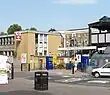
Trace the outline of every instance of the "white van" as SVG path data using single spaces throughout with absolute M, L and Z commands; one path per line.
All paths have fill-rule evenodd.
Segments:
M 97 78 L 101 76 L 110 76 L 110 63 L 106 63 L 106 64 L 99 68 L 93 69 L 92 71 L 92 75 Z

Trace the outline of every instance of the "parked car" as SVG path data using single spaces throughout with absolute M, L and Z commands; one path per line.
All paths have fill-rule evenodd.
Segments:
M 110 63 L 106 63 L 106 64 L 100 67 L 101 68 L 96 68 L 92 70 L 92 75 L 97 78 L 103 76 L 110 76 Z

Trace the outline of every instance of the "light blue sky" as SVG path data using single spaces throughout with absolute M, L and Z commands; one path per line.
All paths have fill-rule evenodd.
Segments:
M 87 27 L 87 24 L 90 22 L 96 21 L 100 18 L 105 15 L 108 16 L 110 16 L 110 0 L 1 0 L 0 3 L 0 31 L 6 31 L 10 24 L 14 24 L 15 23 L 19 24 L 24 28 L 28 28 L 32 26 L 37 28 L 39 30 L 47 30 L 52 27 L 52 28 L 56 28 L 57 30 L 70 29 Z

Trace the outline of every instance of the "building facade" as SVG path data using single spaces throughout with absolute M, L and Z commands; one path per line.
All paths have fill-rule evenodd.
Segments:
M 17 59 L 21 61 L 20 62 L 21 64 L 23 60 L 24 63 L 30 64 L 32 60 L 32 56 L 33 57 L 37 59 L 34 59 L 38 61 L 38 58 L 46 58 L 44 57 L 51 54 L 57 54 L 59 53 L 58 48 L 61 44 L 61 38 L 59 34 L 55 33 L 50 33 L 43 31 L 45 32 L 39 31 L 16 31 L 18 32 L 14 32 L 16 33 L 11 35 L 6 35 L 0 36 L 0 54 L 8 56 L 13 56 L 17 58 Z M 32 64 L 31 66 L 31 68 L 34 68 Z M 32 62 L 33 65 L 34 62 Z
M 60 45 L 59 50 L 63 51 L 62 52 L 62 56 L 71 56 L 75 54 L 76 53 L 77 53 L 82 50 L 82 51 L 86 48 L 83 48 L 88 46 L 89 32 L 88 28 L 84 28 L 82 29 L 76 29 L 65 31 L 61 32 L 63 31 L 58 31 L 61 33 L 62 37 L 61 46 Z M 70 49 L 71 48 L 73 49 Z M 76 48 L 78 49 L 75 49 Z
M 96 52 L 101 53 L 110 53 L 110 31 L 109 33 L 110 29 L 110 18 L 106 16 L 102 17 L 101 19 L 98 19 L 100 20 L 89 24 L 89 45 L 94 46 L 96 46 Z
M 0 36 L 0 54 L 1 54 L 9 56 L 13 56 L 14 54 L 14 34 L 10 35 L 4 35 Z

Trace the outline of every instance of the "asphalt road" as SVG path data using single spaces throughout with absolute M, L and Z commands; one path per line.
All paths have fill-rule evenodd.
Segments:
M 66 84 L 73 85 L 75 84 L 76 85 L 93 86 L 95 86 L 100 87 L 98 86 L 103 87 L 110 87 L 110 77 L 105 77 L 107 78 L 102 77 L 104 78 L 100 78 L 86 77 L 73 77 L 72 75 L 64 74 L 53 73 L 49 73 L 49 78 L 48 76 L 49 82 L 54 83 Z M 34 80 L 34 72 L 16 72 L 15 77 L 18 78 L 24 78 L 28 80 Z
M 77 79 L 79 78 L 73 79 L 72 80 L 71 82 L 71 78 L 72 78 L 74 77 L 72 75 L 66 74 L 56 74 L 50 73 L 49 76 L 49 90 L 45 91 L 40 91 L 34 90 L 34 85 L 33 81 L 34 77 L 34 72 L 16 72 L 15 74 L 15 78 L 14 80 L 10 80 L 8 85 L 0 85 L 0 95 L 74 95 L 72 94 L 77 95 L 109 95 L 110 93 L 110 87 L 105 87 L 101 86 L 101 82 L 100 84 L 99 82 L 100 86 L 88 85 L 90 86 L 82 85 L 86 82 L 87 82 L 91 80 L 95 80 L 94 79 L 84 80 L 84 77 L 83 80 Z M 108 78 L 102 78 L 98 80 L 109 80 L 110 82 L 110 79 Z M 63 81 L 62 83 L 62 80 L 69 80 L 67 81 Z M 73 80 L 77 80 L 78 81 L 73 81 Z M 86 84 L 91 84 L 89 83 L 88 83 Z M 82 82 L 83 84 L 81 84 Z

